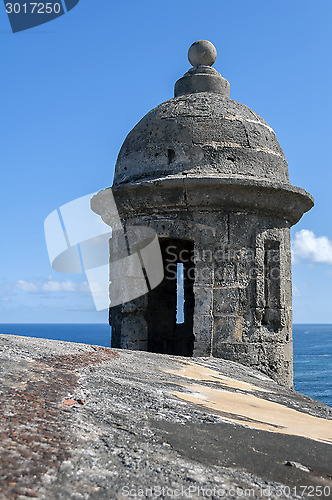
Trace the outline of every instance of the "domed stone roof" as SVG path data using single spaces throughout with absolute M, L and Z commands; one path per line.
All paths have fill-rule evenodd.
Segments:
M 114 184 L 176 176 L 197 177 L 233 177 L 261 179 L 289 183 L 287 162 L 274 132 L 262 118 L 246 106 L 215 92 L 200 92 L 187 94 L 172 99 L 160 105 L 148 113 L 134 128 L 128 135 L 120 151 L 116 166 Z
M 115 170 L 114 185 L 157 179 L 180 177 L 209 178 L 232 178 L 270 181 L 274 183 L 289 183 L 287 162 L 273 130 L 262 118 L 248 107 L 229 98 L 229 83 L 214 69 L 206 64 L 213 64 L 216 57 L 216 50 L 210 42 L 200 41 L 192 45 L 189 51 L 189 60 L 196 65 L 175 84 L 175 97 L 153 109 L 134 127 L 125 140 L 119 154 Z
M 106 224 L 113 225 L 112 210 L 109 200 L 115 200 L 120 217 L 124 218 L 143 213 L 168 213 L 172 211 L 240 211 L 278 217 L 293 225 L 314 205 L 313 197 L 303 189 L 292 185 L 289 181 L 287 162 L 273 130 L 260 116 L 244 105 L 230 99 L 230 85 L 212 66 L 216 57 L 216 48 L 208 41 L 197 41 L 189 48 L 189 60 L 194 65 L 175 85 L 175 97 L 152 110 L 134 127 L 125 140 L 119 154 L 116 165 L 113 186 L 98 193 L 91 201 L 92 210 L 101 215 Z

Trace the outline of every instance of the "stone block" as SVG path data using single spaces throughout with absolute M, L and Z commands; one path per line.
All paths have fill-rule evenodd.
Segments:
M 213 325 L 213 319 L 211 315 L 195 314 L 194 313 L 193 330 L 195 339 L 194 344 L 194 349 L 193 356 L 209 356 L 211 353 L 211 340 Z
M 246 288 L 233 287 L 231 288 L 215 288 L 213 295 L 213 311 L 214 315 L 218 315 L 231 314 L 235 313 L 239 315 L 245 314 L 248 309 L 248 293 Z
M 131 301 L 125 303 L 120 306 L 122 315 L 123 314 L 129 314 L 133 313 L 142 312 L 146 310 L 148 305 L 148 296 L 146 293 L 145 295 L 138 297 Z
M 147 323 L 144 317 L 140 314 L 131 314 L 122 317 L 121 322 L 121 347 L 130 349 L 140 341 L 147 341 L 148 335 Z
M 212 354 L 218 357 L 219 348 L 219 344 L 223 342 L 236 343 L 242 342 L 242 338 L 243 318 L 239 316 L 232 315 L 226 316 L 215 316 L 214 319 L 213 333 L 212 348 Z
M 238 288 L 215 288 L 213 296 L 213 311 L 214 315 L 221 315 L 237 313 L 238 311 Z
M 195 277 L 195 284 L 201 286 L 212 286 L 214 282 L 214 268 L 208 258 L 206 260 L 204 257 L 204 253 L 198 256 L 196 253 L 196 259 L 199 258 L 199 260 L 196 260 L 194 269 Z
M 224 287 L 231 286 L 235 286 L 238 284 L 237 275 L 237 267 L 235 261 L 230 261 L 232 262 L 215 263 L 214 270 L 214 282 L 215 286 Z
M 229 217 L 229 233 L 230 235 L 229 240 L 230 244 L 234 245 L 245 246 L 251 248 L 255 248 L 255 239 L 257 231 L 262 223 L 261 218 L 253 215 L 241 213 L 231 213 Z
M 200 315 L 207 315 L 212 314 L 213 304 L 213 290 L 212 286 L 210 287 L 206 287 L 195 284 L 194 288 L 195 304 L 195 314 Z

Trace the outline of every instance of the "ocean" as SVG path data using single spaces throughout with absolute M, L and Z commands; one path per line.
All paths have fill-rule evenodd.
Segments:
M 320 401 L 325 404 L 332 407 L 332 325 L 304 324 L 294 324 L 293 328 L 294 350 L 294 388 L 298 391 Z M 0 324 L 0 333 L 20 335 L 25 336 L 91 344 L 105 346 L 110 346 L 110 327 L 105 324 Z
M 294 388 L 298 391 L 318 400 L 327 405 L 332 407 L 332 325 L 328 324 L 293 324 L 293 331 L 294 353 Z

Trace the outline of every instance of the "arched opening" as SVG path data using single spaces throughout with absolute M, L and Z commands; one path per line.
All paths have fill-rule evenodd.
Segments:
M 194 344 L 193 325 L 194 297 L 193 287 L 194 283 L 194 245 L 192 241 L 177 239 L 160 238 L 160 243 L 163 259 L 165 276 L 162 282 L 148 294 L 148 308 L 147 312 L 148 332 L 148 351 L 152 352 L 186 356 L 192 356 Z

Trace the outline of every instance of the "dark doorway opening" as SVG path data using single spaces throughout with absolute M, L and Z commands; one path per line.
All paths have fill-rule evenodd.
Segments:
M 194 283 L 194 242 L 186 240 L 159 238 L 163 259 L 165 276 L 162 282 L 148 294 L 148 308 L 147 312 L 148 330 L 148 351 L 152 352 L 185 356 L 192 356 L 194 345 L 193 325 L 194 297 L 193 287 Z

